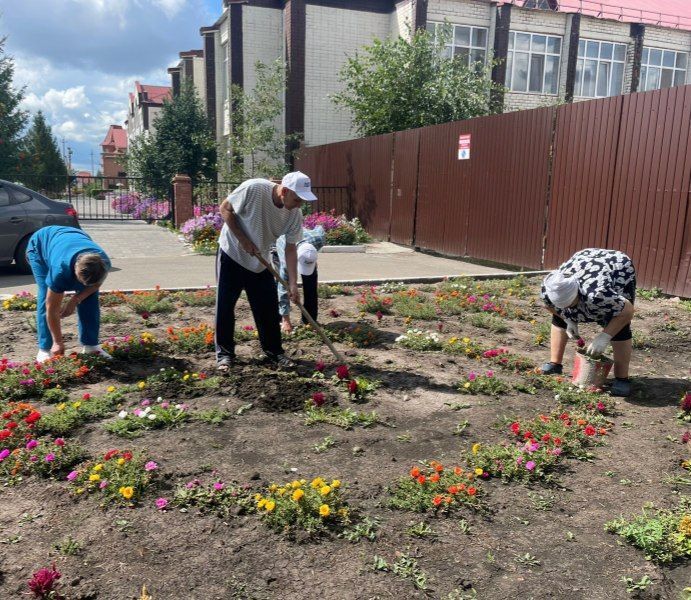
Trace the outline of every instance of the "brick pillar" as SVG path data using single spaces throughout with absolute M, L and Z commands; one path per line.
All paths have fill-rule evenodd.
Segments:
M 645 35 L 645 25 L 640 23 L 632 23 L 630 27 L 630 33 L 634 44 L 632 66 L 632 75 L 630 92 L 634 93 L 639 91 L 640 83 L 641 66 L 642 58 L 642 53 Z
M 492 81 L 504 87 L 506 82 L 506 77 L 509 37 L 511 22 L 511 4 L 505 5 L 495 7 L 496 17 L 495 35 L 493 47 L 493 59 L 497 61 L 492 70 Z M 499 113 L 503 112 L 504 106 L 504 88 L 499 89 L 493 88 L 490 93 L 490 107 L 492 112 Z
M 173 179 L 174 225 L 179 228 L 185 222 L 194 216 L 193 207 L 193 199 L 191 178 L 187 175 L 177 174 Z
M 578 49 L 580 38 L 581 13 L 575 13 L 570 16 L 569 44 L 566 73 L 565 100 L 567 103 L 573 102 L 575 86 L 575 80 L 578 56 Z

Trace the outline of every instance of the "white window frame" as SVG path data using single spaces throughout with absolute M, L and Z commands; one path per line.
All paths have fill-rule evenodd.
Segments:
M 577 59 L 576 76 L 574 96 L 584 98 L 597 98 L 614 96 L 622 93 L 623 89 L 624 77 L 626 65 L 627 47 L 626 43 L 611 42 L 604 40 L 581 38 L 579 41 L 579 46 Z M 595 95 L 585 95 L 583 88 L 585 77 L 585 65 L 586 61 L 596 62 L 596 75 L 594 87 Z M 598 94 L 600 71 L 600 63 L 610 64 L 607 86 L 607 93 L 604 95 Z M 612 81 L 614 70 L 612 65 L 617 64 L 622 65 L 622 72 L 621 85 L 619 90 L 612 90 Z M 598 57 L 589 57 L 587 54 L 587 43 L 598 44 Z M 602 44 L 610 44 L 613 46 L 612 51 L 612 58 L 601 58 L 602 54 Z M 624 47 L 624 57 L 620 60 L 615 58 L 617 45 Z M 583 53 L 581 56 L 581 42 L 583 42 Z
M 451 38 L 450 43 L 445 44 L 445 51 L 444 56 L 447 58 L 455 57 L 455 52 L 456 48 L 462 49 L 468 51 L 467 62 L 469 68 L 475 63 L 471 63 L 471 56 L 473 51 L 482 51 L 483 55 L 483 60 L 474 62 L 479 63 L 484 67 L 487 63 L 489 36 L 489 29 L 485 27 L 446 22 L 427 21 L 427 29 L 437 38 L 439 30 L 445 27 L 451 28 Z M 456 44 L 456 27 L 461 28 L 465 28 L 469 30 L 469 45 Z M 485 41 L 485 46 L 473 45 L 474 30 L 480 31 L 484 31 Z
M 507 69 L 506 86 L 513 93 L 540 94 L 538 95 L 559 96 L 559 91 L 562 58 L 561 54 L 563 50 L 563 36 L 531 32 L 510 30 L 509 37 L 509 49 L 507 55 Z M 556 82 L 556 91 L 545 91 L 545 82 L 547 69 L 543 67 L 541 91 L 532 91 L 529 89 L 530 85 L 530 75 L 533 55 L 545 57 L 545 66 L 547 57 L 554 57 L 558 58 L 555 76 Z M 527 90 L 517 90 L 513 89 L 513 72 L 515 68 L 514 52 L 527 53 L 529 56 L 527 78 Z M 529 35 L 530 39 L 529 50 L 515 50 L 515 41 L 516 35 Z M 536 36 L 546 38 L 545 45 L 545 52 L 541 51 L 533 50 L 533 41 Z M 559 40 L 559 53 L 549 52 L 548 50 L 550 38 Z
M 685 84 L 687 79 L 687 73 L 689 57 L 689 53 L 687 52 L 667 49 L 648 46 L 644 46 L 641 61 L 641 66 L 639 91 L 649 91 L 658 89 L 662 89 L 662 71 L 667 70 L 672 72 L 672 87 Z M 650 73 L 650 69 L 659 69 L 660 75 L 657 87 L 648 87 L 648 81 Z M 665 53 L 669 53 L 674 54 L 674 67 L 663 66 Z M 650 58 L 651 51 L 660 51 L 660 64 L 650 64 Z M 677 67 L 679 55 L 685 55 L 685 67 Z M 675 85 L 674 81 L 678 72 L 683 73 L 681 82 Z

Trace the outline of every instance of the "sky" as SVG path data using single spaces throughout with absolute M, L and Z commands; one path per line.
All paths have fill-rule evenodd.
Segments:
M 0 0 L 0 37 L 7 37 L 5 50 L 15 61 L 15 87 L 26 87 L 23 108 L 34 114 L 39 110 L 43 111 L 61 147 L 63 142 L 73 150 L 72 169 L 91 171 L 93 150 L 94 172 L 99 169 L 100 147 L 110 124 L 125 124 L 129 92 L 134 91 L 134 81 L 155 85 L 171 85 L 167 68 L 179 62 L 178 52 L 203 47 L 199 27 L 212 25 L 221 14 L 223 0 Z

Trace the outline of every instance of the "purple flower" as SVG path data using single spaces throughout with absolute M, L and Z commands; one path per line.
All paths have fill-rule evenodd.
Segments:
M 107 487 L 109 483 L 107 480 L 104 480 L 99 483 L 99 488 L 102 489 L 106 488 Z
M 168 500 L 162 497 L 160 497 L 155 501 L 156 507 L 160 510 L 162 510 L 167 507 L 168 503 L 169 503 Z
M 33 440 L 29 440 L 26 445 L 26 449 L 28 449 L 30 450 L 36 447 L 38 444 L 37 440 L 31 439 Z
M 72 471 L 66 476 L 67 480 L 72 481 L 74 481 L 78 476 L 78 472 L 76 471 Z
M 55 461 L 55 454 L 51 453 L 48 453 L 44 458 L 45 461 L 47 462 L 51 462 Z
M 516 460 L 516 465 L 519 466 L 521 465 L 524 459 L 523 460 L 523 456 L 519 456 Z
M 153 471 L 159 468 L 157 463 L 153 461 L 149 461 L 144 465 L 144 469 L 147 471 Z
M 188 489 L 192 489 L 200 485 L 201 482 L 197 479 L 194 479 L 186 484 L 185 487 Z
M 10 450 L 8 449 L 3 449 L 0 453 L 0 461 L 5 460 L 10 454 Z
M 533 461 L 528 461 L 525 466 L 526 469 L 530 471 L 532 471 L 535 469 L 536 465 L 537 464 Z
M 224 489 L 224 483 L 222 482 L 217 482 L 213 484 L 214 489 L 217 491 Z
M 150 405 L 151 403 L 152 402 L 148 399 L 145 399 L 141 401 L 141 406 L 146 407 Z
M 30 461 L 33 462 L 37 462 L 38 460 L 38 456 L 34 455 L 31 455 L 29 458 Z

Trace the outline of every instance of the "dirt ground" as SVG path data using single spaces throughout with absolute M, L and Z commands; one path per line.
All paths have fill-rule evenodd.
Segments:
M 548 347 L 534 343 L 539 324 L 549 321 L 537 298 L 537 283 L 525 298 L 504 296 L 505 302 L 526 312 L 527 319 L 504 319 L 509 331 L 495 334 L 450 315 L 407 323 L 403 316 L 361 316 L 356 294 L 319 300 L 321 322 L 364 320 L 381 333 L 372 348 L 354 348 L 338 342 L 354 373 L 382 384 L 365 404 L 354 404 L 333 383 L 278 376 L 255 361 L 259 344 L 251 340 L 238 345 L 239 362 L 223 386 L 185 400 L 193 409 L 221 408 L 230 411 L 231 418 L 218 425 L 194 422 L 176 429 L 148 431 L 134 440 L 119 439 L 102 428 L 116 416 L 82 426 L 73 436 L 94 455 L 119 446 L 143 450 L 161 466 L 162 479 L 137 508 L 99 508 L 96 498 L 72 499 L 65 482 L 30 477 L 17 485 L 0 487 L 0 598 L 26 598 L 27 581 L 35 570 L 54 562 L 63 575 L 61 591 L 70 599 L 140 599 L 143 584 L 153 599 L 313 599 L 438 598 L 607 600 L 631 597 L 621 579 L 649 576 L 655 583 L 638 597 L 680 600 L 691 579 L 689 561 L 662 567 L 645 560 L 643 553 L 603 529 L 607 520 L 638 513 L 646 502 L 673 507 L 690 488 L 666 483 L 667 477 L 684 475 L 679 463 L 689 457 L 689 445 L 679 442 L 685 428 L 675 417 L 682 393 L 690 387 L 691 313 L 671 298 L 638 299 L 633 327 L 638 336 L 632 364 L 634 395 L 617 401 L 612 431 L 590 461 L 565 460 L 557 484 L 528 486 L 491 479 L 484 484 L 487 513 L 462 512 L 470 528 L 464 532 L 458 516 L 436 517 L 386 508 L 387 488 L 423 459 L 455 464 L 474 442 L 491 443 L 507 437 L 496 424 L 504 418 L 527 417 L 555 410 L 554 393 L 541 389 L 534 395 L 512 391 L 496 398 L 458 393 L 459 379 L 486 366 L 463 356 L 407 350 L 393 341 L 410 326 L 450 336 L 468 337 L 486 348 L 503 346 L 540 364 L 548 359 Z M 193 478 L 211 482 L 212 476 L 260 488 L 271 483 L 318 476 L 342 479 L 348 504 L 380 522 L 377 539 L 353 543 L 333 535 L 313 541 L 296 540 L 269 530 L 253 513 L 224 519 L 194 511 L 157 510 L 153 502 Z M 212 352 L 160 356 L 150 360 L 114 363 L 87 384 L 68 388 L 74 400 L 86 392 L 101 396 L 108 386 L 131 383 L 166 366 L 212 373 L 215 362 Z M 149 332 L 164 341 L 167 327 L 213 323 L 213 308 L 178 306 L 173 313 L 151 315 L 147 322 L 125 306 L 103 307 L 103 315 L 122 314 L 126 322 L 102 324 L 103 337 Z M 363 411 L 375 411 L 386 424 L 346 430 L 322 423 L 306 427 L 302 404 L 320 389 L 332 403 Z M 28 313 L 1 311 L 0 316 L 0 356 L 29 361 L 35 354 L 35 340 Z M 328 374 L 337 366 L 326 348 L 314 340 L 288 340 L 285 347 L 298 357 L 298 374 L 310 379 L 316 360 L 325 361 Z M 414 557 L 427 576 L 427 590 L 417 589 L 409 579 L 372 569 L 375 555 L 392 562 L 402 554 Z M 83 545 L 80 555 L 63 556 L 54 545 L 69 536 Z M 408 527 L 424 520 L 437 535 L 417 539 L 406 532 Z M 237 310 L 240 325 L 252 325 L 248 304 L 242 298 Z M 73 317 L 66 324 L 68 349 L 78 347 Z M 330 435 L 335 445 L 320 454 L 312 448 Z M 522 376 L 502 372 L 497 375 L 516 383 Z M 47 414 L 56 409 L 37 400 L 34 404 Z M 126 406 L 135 407 L 142 396 L 129 395 Z M 470 423 L 458 436 L 453 432 L 464 419 Z M 565 366 L 571 368 L 573 348 L 568 346 Z M 588 325 L 582 332 L 588 340 L 597 329 Z M 534 558 L 532 566 L 519 559 L 528 553 Z

